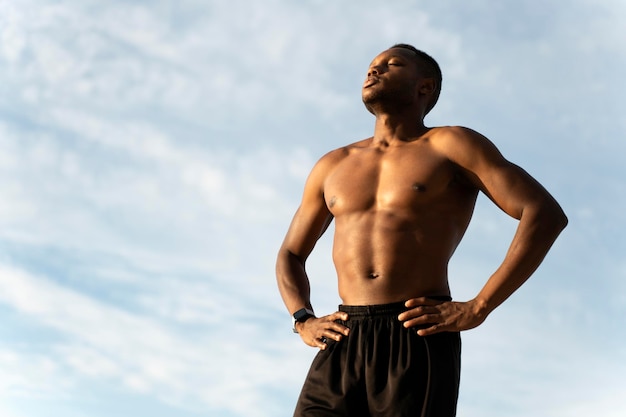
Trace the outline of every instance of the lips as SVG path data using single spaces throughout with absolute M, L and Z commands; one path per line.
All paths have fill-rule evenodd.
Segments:
M 374 76 L 368 76 L 365 81 L 363 85 L 363 88 L 367 88 L 379 82 L 380 80 L 378 77 Z

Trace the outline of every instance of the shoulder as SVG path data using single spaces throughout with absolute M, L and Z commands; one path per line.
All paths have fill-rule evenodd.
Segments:
M 313 167 L 309 176 L 308 182 L 316 183 L 321 185 L 330 172 L 340 163 L 360 148 L 367 147 L 368 143 L 371 142 L 371 138 L 361 140 L 339 148 L 329 151 L 318 160 Z
M 486 137 L 472 129 L 462 126 L 442 126 L 431 128 L 429 133 L 431 140 L 435 141 L 440 144 L 445 146 L 446 145 L 455 144 L 459 145 L 477 143 L 475 144 L 480 144 L 480 142 L 489 141 Z
M 483 135 L 472 129 L 461 126 L 444 126 L 432 128 L 429 135 L 430 141 L 434 149 L 443 154 L 452 161 L 464 165 L 478 163 L 484 160 L 503 160 L 502 156 L 493 142 Z
M 367 147 L 370 142 L 371 142 L 372 138 L 361 140 L 330 151 L 324 155 L 318 160 L 313 169 L 316 170 L 325 170 L 331 168 L 352 154 L 359 149 Z

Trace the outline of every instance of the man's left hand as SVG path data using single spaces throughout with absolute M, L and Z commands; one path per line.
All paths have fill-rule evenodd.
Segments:
M 398 318 L 406 328 L 418 327 L 417 333 L 421 336 L 425 336 L 441 332 L 456 332 L 471 329 L 476 327 L 484 321 L 486 317 L 484 310 L 476 300 L 471 300 L 467 302 L 438 301 L 427 297 L 421 297 L 408 300 L 405 304 L 408 310 L 400 314 Z

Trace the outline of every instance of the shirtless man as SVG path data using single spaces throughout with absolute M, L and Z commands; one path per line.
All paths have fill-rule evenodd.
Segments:
M 293 219 L 277 258 L 277 284 L 287 308 L 294 317 L 294 329 L 306 344 L 320 349 L 304 384 L 295 413 L 297 417 L 355 416 L 362 417 L 455 416 L 460 368 L 460 331 L 476 327 L 530 277 L 568 221 L 560 206 L 542 186 L 519 167 L 506 160 L 486 137 L 464 127 L 426 127 L 422 121 L 438 100 L 442 76 L 438 65 L 431 57 L 409 45 L 399 44 L 379 54 L 371 63 L 361 92 L 365 107 L 376 116 L 374 136 L 330 152 L 318 160 L 306 182 L 302 202 Z M 488 196 L 497 206 L 520 222 L 505 258 L 474 299 L 465 302 L 451 301 L 446 268 L 470 221 L 479 190 Z M 305 261 L 334 217 L 335 225 L 333 256 L 342 304 L 336 312 L 319 318 L 313 313 Z

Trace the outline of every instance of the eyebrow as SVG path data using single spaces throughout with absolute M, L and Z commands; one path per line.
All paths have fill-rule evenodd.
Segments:
M 394 55 L 389 57 L 388 61 L 394 59 L 398 59 L 406 63 L 409 63 L 413 61 L 412 58 L 407 57 L 399 55 Z
M 410 61 L 410 59 L 401 55 L 395 54 L 393 54 L 383 59 L 388 61 L 392 59 L 399 59 L 407 61 Z M 372 61 L 370 65 L 377 63 L 378 62 L 376 59 Z

